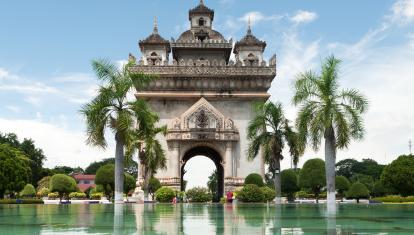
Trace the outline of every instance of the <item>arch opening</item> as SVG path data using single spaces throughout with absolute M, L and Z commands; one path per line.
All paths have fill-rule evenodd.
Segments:
M 210 159 L 214 164 L 217 171 L 217 191 L 216 195 L 213 195 L 213 200 L 214 202 L 218 202 L 223 195 L 224 191 L 224 169 L 221 163 L 222 161 L 222 157 L 217 151 L 210 147 L 204 146 L 198 146 L 200 147 L 195 147 L 186 152 L 183 157 L 182 160 L 184 162 L 181 167 L 180 185 L 181 191 L 184 191 L 184 176 L 186 172 L 185 167 L 188 161 L 194 157 L 203 156 Z M 208 185 L 206 185 L 202 187 L 206 187 Z

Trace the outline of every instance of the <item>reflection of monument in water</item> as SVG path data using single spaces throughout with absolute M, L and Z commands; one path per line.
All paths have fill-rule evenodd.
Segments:
M 248 142 L 246 136 L 246 130 L 248 123 L 253 117 L 252 104 L 258 101 L 265 101 L 270 96 L 267 92 L 276 74 L 276 59 L 274 55 L 267 64 L 263 55 L 267 43 L 257 39 L 252 33 L 249 25 L 246 35 L 233 46 L 233 41 L 225 39 L 222 34 L 213 29 L 214 11 L 206 6 L 201 0 L 199 5 L 189 11 L 190 29 L 182 33 L 177 40 L 173 39 L 169 41 L 161 37 L 156 22 L 152 34 L 139 42 L 142 57 L 133 68 L 133 71 L 158 75 L 159 79 L 152 82 L 146 89 L 137 91 L 136 98 L 146 98 L 155 112 L 159 113 L 160 123 L 168 126 L 168 133 L 166 137 L 159 137 L 167 154 L 167 169 L 159 171 L 156 176 L 162 184 L 178 189 L 182 189 L 183 169 L 188 160 L 195 156 L 201 155 L 210 158 L 216 165 L 219 177 L 219 194 L 223 195 L 224 190 L 232 190 L 241 185 L 248 174 L 255 172 L 264 175 L 264 162 L 260 156 L 253 161 L 248 161 L 246 157 Z M 236 61 L 229 59 L 233 52 Z M 168 61 L 171 53 L 173 61 Z M 131 54 L 130 60 L 136 60 Z

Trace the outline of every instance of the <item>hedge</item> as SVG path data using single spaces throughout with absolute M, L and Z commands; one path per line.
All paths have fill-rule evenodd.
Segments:
M 257 185 L 253 184 L 247 184 L 239 191 L 236 197 L 238 199 L 243 202 L 262 202 L 265 200 L 265 196 L 263 192 Z
M 253 184 L 258 186 L 259 187 L 265 186 L 264 185 L 264 184 L 262 176 L 256 173 L 252 173 L 250 174 L 245 178 L 244 185 Z
M 191 189 L 186 192 L 187 197 L 190 202 L 208 202 L 212 200 L 212 196 L 207 188 L 200 187 L 196 187 Z
M 389 203 L 399 203 L 414 202 L 414 196 L 402 197 L 403 196 L 394 195 L 390 195 L 392 196 L 381 197 L 377 197 L 372 199 L 372 200 L 377 201 Z
M 69 194 L 69 198 L 73 199 L 77 198 L 75 199 L 86 199 L 86 194 L 82 192 L 73 192 Z
M 42 204 L 44 203 L 43 200 L 39 199 L 0 199 L 0 204 Z
M 272 189 L 266 186 L 260 188 L 264 196 L 264 201 L 272 201 L 275 197 L 276 195 L 275 190 Z
M 90 198 L 93 200 L 99 200 L 105 195 L 101 192 L 96 192 L 98 193 L 94 193 L 90 194 Z
M 168 187 L 162 187 L 155 192 L 155 197 L 157 201 L 162 202 L 171 202 L 175 196 L 175 194 L 174 190 Z

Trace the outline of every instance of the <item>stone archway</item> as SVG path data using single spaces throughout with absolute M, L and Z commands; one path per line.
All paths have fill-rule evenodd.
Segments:
M 184 183 L 183 185 L 184 179 L 183 181 L 185 172 L 184 168 L 187 162 L 192 158 L 196 156 L 204 156 L 212 160 L 214 163 L 216 167 L 218 175 L 218 184 L 217 193 L 213 198 L 214 201 L 219 201 L 222 196 L 223 196 L 224 192 L 224 174 L 223 159 L 219 152 L 218 152 L 212 148 L 207 146 L 197 146 L 190 149 L 183 155 L 182 159 L 180 179 L 180 187 L 181 191 L 184 191 Z

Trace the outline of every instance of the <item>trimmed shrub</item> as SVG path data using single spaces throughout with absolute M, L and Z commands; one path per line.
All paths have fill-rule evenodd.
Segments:
M 171 202 L 175 196 L 175 194 L 174 190 L 168 187 L 162 187 L 155 192 L 155 197 L 157 201 L 162 202 Z
M 76 182 L 72 177 L 62 174 L 56 174 L 51 177 L 50 182 L 50 191 L 59 193 L 59 198 L 62 199 L 63 195 L 68 194 L 71 192 L 76 191 Z
M 59 198 L 59 193 L 55 192 L 52 192 L 47 195 L 48 199 L 54 199 Z
M 321 192 L 322 188 L 326 185 L 325 170 L 325 164 L 323 160 L 322 159 L 314 158 L 316 159 L 311 159 L 305 162 L 299 174 L 299 186 L 303 189 L 312 192 L 315 196 L 317 204 L 319 200 L 319 195 Z
M 254 173 L 253 173 L 251 174 L 250 174 L 245 178 L 244 185 L 253 184 L 258 186 L 259 187 L 265 186 L 264 185 L 264 184 L 262 176 L 258 174 Z
M 297 173 L 292 169 L 286 169 L 281 172 L 281 187 L 282 193 L 286 195 L 288 199 L 289 202 L 294 201 L 295 197 L 294 198 L 295 192 L 297 192 L 299 189 L 298 184 Z
M 260 188 L 264 196 L 264 200 L 265 202 L 270 201 L 272 201 L 275 197 L 276 195 L 275 190 L 271 189 L 270 187 L 264 186 Z
M 74 199 L 84 199 L 86 198 L 86 194 L 82 192 L 73 192 L 69 194 L 69 198 Z
M 315 196 L 312 194 L 307 193 L 309 192 L 303 191 L 299 191 L 297 192 L 296 192 L 295 196 L 297 197 L 295 198 L 303 199 L 312 198 Z
M 342 176 L 336 176 L 335 180 L 336 188 L 337 191 L 342 201 L 343 196 L 344 196 L 346 191 L 349 190 L 350 186 L 350 182 L 349 181 L 346 177 Z
M 239 191 L 236 197 L 238 199 L 243 202 L 263 202 L 265 198 L 263 191 L 256 185 L 254 184 L 247 184 Z
M 148 191 L 150 195 L 151 193 L 152 197 L 154 197 L 154 193 L 160 188 L 162 187 L 161 183 L 160 182 L 157 178 L 153 177 L 151 177 L 148 184 Z
M 44 187 L 42 188 L 38 191 L 36 195 L 38 196 L 36 197 L 47 197 L 50 192 L 50 190 L 48 188 Z
M 190 202 L 208 202 L 212 200 L 212 195 L 210 194 L 208 189 L 203 187 L 196 187 L 191 189 L 186 192 L 187 197 Z
M 42 204 L 44 203 L 43 200 L 39 199 L 0 199 L 0 204 Z
M 98 185 L 102 185 L 105 193 L 108 198 L 108 199 L 113 195 L 115 179 L 114 180 L 115 165 L 113 164 L 106 164 L 108 165 L 101 166 L 96 173 L 95 182 Z
M 94 193 L 90 194 L 90 198 L 93 200 L 99 200 L 105 195 L 101 192 L 96 192 L 98 193 Z
M 34 197 L 36 193 L 36 191 L 33 185 L 31 184 L 26 184 L 24 188 L 20 193 L 20 196 L 23 197 Z
M 347 197 L 350 198 L 354 198 L 358 201 L 356 202 L 359 203 L 359 199 L 362 198 L 368 198 L 369 196 L 369 191 L 365 185 L 359 182 L 355 182 L 357 183 L 352 184 L 350 188 L 347 193 Z

